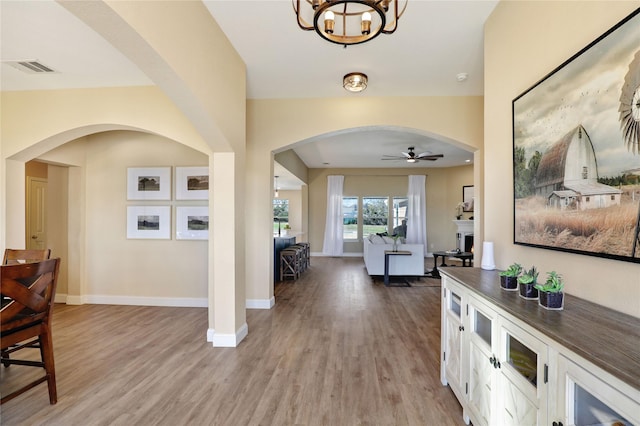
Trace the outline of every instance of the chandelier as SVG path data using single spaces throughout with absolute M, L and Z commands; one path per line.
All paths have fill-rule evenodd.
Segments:
M 298 23 L 301 29 L 308 31 L 314 30 L 324 39 L 343 46 L 358 44 L 371 40 L 380 34 L 392 34 L 397 28 L 399 19 L 405 11 L 408 0 L 292 0 Z

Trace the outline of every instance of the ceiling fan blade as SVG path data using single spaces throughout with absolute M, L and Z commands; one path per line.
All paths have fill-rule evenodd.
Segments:
M 435 160 L 439 158 L 443 158 L 445 156 L 442 154 L 436 154 L 422 155 L 422 154 L 416 158 L 423 160 Z

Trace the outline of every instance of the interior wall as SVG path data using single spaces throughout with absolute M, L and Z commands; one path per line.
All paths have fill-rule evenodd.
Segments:
M 564 276 L 566 292 L 635 316 L 640 318 L 640 264 L 521 246 L 513 244 L 513 226 L 512 117 L 511 110 L 512 100 L 605 32 L 638 7 L 638 1 L 609 1 L 506 1 L 500 2 L 485 25 L 485 93 L 484 212 L 485 240 L 494 242 L 496 266 L 502 270 L 515 260 L 526 266 L 536 265 L 543 277 L 548 271 L 555 270 Z
M 280 190 L 278 199 L 288 200 L 289 224 L 291 228 L 287 235 L 294 235 L 297 237 L 297 241 L 306 241 L 306 233 L 302 225 L 302 216 L 303 212 L 302 205 L 302 190 Z
M 171 201 L 141 201 L 127 200 L 127 168 L 170 166 L 172 170 L 172 183 L 176 166 L 208 166 L 208 157 L 197 151 L 159 136 L 136 132 L 116 131 L 97 134 L 74 141 L 49 153 L 45 156 L 64 163 L 66 158 L 72 165 L 78 157 L 85 157 L 86 193 L 86 282 L 83 295 L 85 301 L 100 303 L 115 303 L 137 301 L 144 305 L 144 298 L 165 299 L 199 299 L 199 306 L 206 306 L 207 292 L 207 262 L 208 244 L 206 240 L 175 240 L 175 206 L 207 205 L 207 201 L 176 201 L 172 185 Z M 171 240 L 148 240 L 126 239 L 126 207 L 137 205 L 171 205 Z M 60 172 L 59 184 L 51 184 L 54 193 L 64 193 L 64 175 Z M 55 218 L 55 223 L 62 227 L 66 221 L 61 208 L 55 208 L 61 216 Z
M 375 196 L 406 197 L 408 189 L 408 175 L 417 174 L 426 174 L 427 238 L 428 252 L 455 248 L 457 228 L 453 222 L 455 218 L 455 207 L 462 199 L 462 186 L 473 182 L 473 165 L 450 168 L 433 168 L 329 169 L 309 169 L 309 202 L 310 242 L 313 253 L 321 253 L 324 239 L 324 231 L 326 222 L 327 176 L 332 175 L 345 175 L 343 196 Z M 345 253 L 361 254 L 363 250 L 363 241 L 343 243 Z
M 69 232 L 68 227 L 68 222 L 69 218 L 68 213 L 69 200 L 68 193 L 68 168 L 55 165 L 46 165 L 48 178 L 47 196 L 47 220 L 48 224 L 47 233 L 47 240 L 48 246 L 52 251 L 51 253 L 52 257 L 61 257 L 56 294 L 59 300 L 65 299 L 68 292 L 68 236 Z

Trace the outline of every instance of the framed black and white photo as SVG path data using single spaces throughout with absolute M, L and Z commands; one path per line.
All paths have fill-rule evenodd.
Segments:
M 204 240 L 208 239 L 209 233 L 209 216 L 208 207 L 204 206 L 178 206 L 176 209 L 176 239 L 185 240 Z
M 175 192 L 175 196 L 176 200 L 208 200 L 209 180 L 209 171 L 208 167 L 176 167 Z
M 640 8 L 630 15 L 513 100 L 514 243 L 523 245 L 640 263 Z
M 144 167 L 142 168 L 127 168 L 127 200 L 171 200 L 171 167 Z
M 171 239 L 171 227 L 170 206 L 127 206 L 127 239 Z

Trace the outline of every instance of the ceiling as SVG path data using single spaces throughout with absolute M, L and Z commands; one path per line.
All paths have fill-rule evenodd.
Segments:
M 204 3 L 247 65 L 247 90 L 249 98 L 291 98 L 395 96 L 466 96 L 483 94 L 483 25 L 499 0 L 410 0 L 394 35 L 381 35 L 371 42 L 345 48 L 325 41 L 313 32 L 299 30 L 290 0 L 205 0 Z M 53 0 L 31 1 L 1 0 L 0 4 L 1 58 L 0 86 L 3 91 L 153 85 L 152 81 L 121 53 L 84 23 Z M 299 142 L 292 148 L 309 167 L 446 167 L 465 164 L 474 158 L 471 154 L 438 135 L 417 132 L 413 129 L 391 128 L 381 123 L 381 127 L 352 129 Z M 383 155 L 400 155 L 413 145 L 417 153 L 444 154 L 444 158 L 434 162 L 407 163 L 403 161 L 380 161 Z M 348 93 L 342 87 L 342 75 L 359 70 L 369 76 L 369 85 L 364 92 L 357 94 Z M 57 72 L 48 74 L 25 73 L 11 66 L 8 61 L 37 60 Z M 468 73 L 468 80 L 459 83 L 457 74 Z M 281 178 L 283 188 L 287 181 Z

